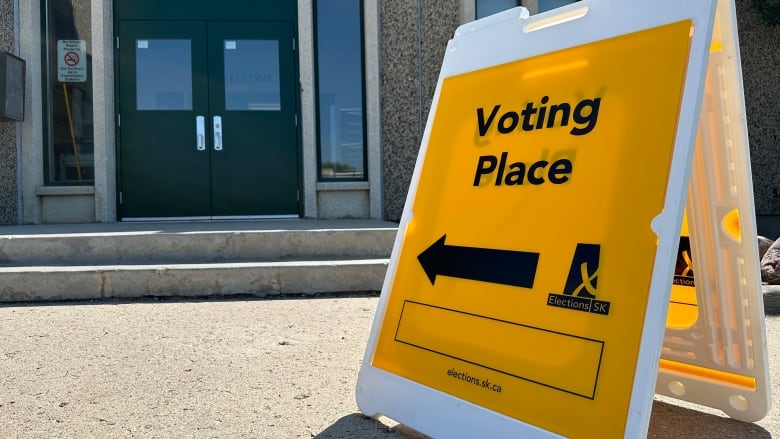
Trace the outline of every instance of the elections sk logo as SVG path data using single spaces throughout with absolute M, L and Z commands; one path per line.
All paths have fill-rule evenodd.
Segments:
M 564 289 L 562 294 L 549 293 L 547 305 L 603 315 L 609 315 L 610 302 L 598 300 L 596 299 L 600 250 L 600 245 L 578 243 L 572 261 Z
M 694 271 L 691 254 L 690 238 L 686 236 L 681 236 L 678 251 L 673 281 L 673 284 L 684 286 L 695 287 Z

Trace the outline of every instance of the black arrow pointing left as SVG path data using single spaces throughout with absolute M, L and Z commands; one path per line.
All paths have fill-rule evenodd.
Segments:
M 540 253 L 472 247 L 445 245 L 446 233 L 417 257 L 432 284 L 435 284 L 437 275 L 529 288 L 533 287 Z

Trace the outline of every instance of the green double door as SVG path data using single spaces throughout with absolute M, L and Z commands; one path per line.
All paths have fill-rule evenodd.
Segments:
M 120 20 L 118 24 L 119 203 L 122 220 L 170 218 L 176 219 L 298 216 L 299 163 L 294 28 L 291 22 L 181 21 Z

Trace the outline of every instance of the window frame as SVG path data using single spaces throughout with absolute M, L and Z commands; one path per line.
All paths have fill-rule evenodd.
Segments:
M 51 57 L 52 50 L 51 45 L 53 41 L 49 28 L 51 9 L 50 3 L 57 0 L 40 0 L 40 37 L 41 59 L 41 80 L 42 90 L 41 106 L 42 140 L 41 145 L 43 158 L 43 185 L 52 187 L 73 186 L 95 186 L 94 163 L 92 167 L 93 173 L 92 178 L 84 178 L 80 180 L 53 180 L 52 167 L 56 165 L 51 162 L 54 135 L 53 122 L 53 106 L 54 88 L 50 80 L 51 73 L 58 67 Z M 90 89 L 90 95 L 94 97 L 94 91 L 92 62 L 87 56 L 87 79 L 85 88 Z M 94 113 L 90 111 L 92 125 L 94 130 Z M 90 15 L 92 8 L 92 0 L 90 0 Z M 93 153 L 94 157 L 94 132 L 93 133 Z M 91 53 L 91 46 L 86 50 Z M 90 33 L 92 25 L 90 20 Z
M 319 26 L 318 13 L 319 2 L 328 0 L 312 0 L 312 11 L 313 17 L 312 22 L 313 44 L 314 95 L 316 150 L 316 182 L 363 182 L 369 180 L 368 163 L 368 149 L 367 116 L 366 112 L 367 104 L 366 92 L 365 33 L 364 0 L 358 0 L 359 6 L 360 53 L 361 103 L 362 145 L 362 160 L 363 168 L 361 177 L 328 177 L 322 175 L 322 144 L 321 129 L 320 96 L 319 52 L 318 39 Z

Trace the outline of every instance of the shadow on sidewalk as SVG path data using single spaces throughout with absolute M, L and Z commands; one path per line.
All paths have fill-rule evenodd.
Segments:
M 747 423 L 679 406 L 656 400 L 654 401 L 647 439 L 683 438 L 690 439 L 731 438 L 736 439 L 772 439 L 771 433 L 755 423 Z
M 314 437 L 318 439 L 372 438 L 386 438 L 390 439 L 394 438 L 405 439 L 429 439 L 429 437 L 409 428 L 399 424 L 392 426 L 387 425 L 373 418 L 364 415 L 360 413 L 355 413 L 343 417 Z
M 747 423 L 655 400 L 653 404 L 651 419 L 647 439 L 685 438 L 690 439 L 710 439 L 714 438 L 733 439 L 772 439 L 771 433 L 755 423 Z M 400 424 L 391 426 L 360 413 L 356 413 L 343 417 L 317 435 L 315 439 L 374 438 L 427 439 L 429 437 Z

